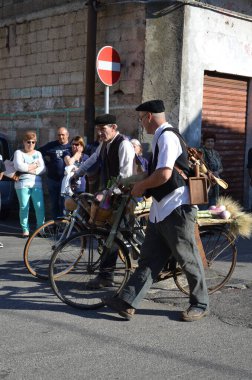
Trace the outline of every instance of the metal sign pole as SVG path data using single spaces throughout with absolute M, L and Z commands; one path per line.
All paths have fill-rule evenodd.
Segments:
M 104 105 L 105 113 L 108 114 L 109 112 L 109 86 L 105 86 L 105 98 Z

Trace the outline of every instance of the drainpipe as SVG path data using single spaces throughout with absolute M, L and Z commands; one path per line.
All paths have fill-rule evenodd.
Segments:
M 88 8 L 87 33 L 86 65 L 85 101 L 84 120 L 84 136 L 86 136 L 88 144 L 94 141 L 94 130 L 95 108 L 95 82 L 96 60 L 96 38 L 97 16 L 97 0 L 90 0 L 87 2 Z

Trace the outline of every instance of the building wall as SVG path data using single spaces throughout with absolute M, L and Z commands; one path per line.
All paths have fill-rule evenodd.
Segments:
M 64 125 L 69 126 L 71 136 L 84 133 L 85 79 L 87 39 L 87 8 L 83 2 L 73 2 L 69 5 L 63 1 L 51 2 L 46 9 L 40 9 L 35 13 L 34 2 L 23 1 L 23 11 L 16 18 L 5 0 L 5 9 L 9 8 L 8 18 L 0 22 L 0 124 L 1 131 L 8 133 L 13 140 L 15 148 L 21 140 L 22 131 L 29 128 L 37 129 L 40 145 L 55 138 L 57 127 Z M 110 88 L 110 111 L 116 114 L 121 131 L 128 135 L 136 136 L 138 125 L 134 108 L 141 102 L 144 60 L 145 26 L 145 9 L 142 5 L 134 6 L 120 6 L 120 12 L 118 6 L 102 7 L 98 9 L 97 18 L 97 52 L 105 45 L 113 45 L 118 51 L 121 58 L 122 68 L 120 81 L 114 86 Z M 104 86 L 96 75 L 95 96 L 96 113 L 104 113 Z M 49 8 L 54 3 L 61 6 Z
M 224 16 L 220 13 L 204 9 L 196 8 L 188 6 L 186 10 L 184 33 L 182 75 L 180 125 L 181 130 L 189 136 L 193 144 L 199 144 L 200 140 L 201 113 L 204 70 L 214 71 L 225 73 L 250 77 L 252 76 L 251 58 L 252 52 L 252 23 L 229 16 Z
M 121 75 L 118 83 L 110 88 L 110 104 L 109 106 L 110 112 L 116 114 L 119 127 L 121 132 L 131 136 L 138 136 L 138 125 L 135 107 L 142 101 L 143 81 L 143 76 L 145 61 L 144 57 L 145 47 L 146 30 L 145 7 L 141 4 L 126 4 L 124 5 L 111 5 L 103 8 L 98 12 L 97 25 L 97 52 L 104 46 L 109 45 L 113 46 L 119 53 L 121 61 Z M 96 75 L 96 97 L 95 101 L 97 113 L 104 113 L 104 93 L 105 87 Z
M 69 3 L 69 0 L 45 0 L 41 1 L 25 0 L 1 0 L 0 7 L 0 20 L 6 20 L 10 19 L 14 17 L 15 18 L 30 15 L 33 13 L 36 13 L 40 11 L 47 10 L 54 7 L 61 6 Z M 73 0 L 72 3 L 77 3 L 78 1 Z
M 60 112 L 70 108 L 81 109 L 84 104 L 84 83 L 86 44 L 86 9 L 73 12 L 64 12 L 60 14 L 43 17 L 5 26 L 0 29 L 0 66 L 1 72 L 0 91 L 0 113 L 10 115 L 0 122 L 1 130 L 10 133 L 16 142 L 20 141 L 22 130 L 30 128 L 35 129 L 39 132 L 40 142 L 42 143 L 54 137 L 56 126 L 65 125 L 66 119 L 66 113 Z M 76 112 L 72 117 L 71 125 L 75 134 L 83 124 L 83 113 Z M 43 115 L 39 114 L 32 117 L 24 113 L 42 111 Z M 59 110 L 58 114 L 50 114 L 49 110 Z
M 186 6 L 185 13 L 182 71 L 181 88 L 180 119 L 180 129 L 185 135 L 190 144 L 199 146 L 201 137 L 201 116 L 203 93 L 203 82 L 205 70 L 229 74 L 238 75 L 251 78 L 252 74 L 251 58 L 252 54 L 252 23 L 246 20 L 206 9 Z M 247 128 L 247 144 L 251 143 L 252 126 L 248 119 Z M 248 180 L 246 175 L 245 182 L 245 189 L 248 188 Z M 248 103 L 248 112 L 251 112 L 251 103 Z
M 201 117 L 203 82 L 204 71 L 206 70 L 251 77 L 252 33 L 252 23 L 248 16 L 252 14 L 251 0 L 232 1 L 218 0 L 199 1 L 142 3 L 111 4 L 102 0 L 97 12 L 97 52 L 104 45 L 113 45 L 120 54 L 122 66 L 120 81 L 110 89 L 110 111 L 116 114 L 121 132 L 135 137 L 139 133 L 136 115 L 134 108 L 141 102 L 151 98 L 162 98 L 165 102 L 168 119 L 183 132 L 191 145 L 199 145 L 201 132 Z M 55 137 L 57 127 L 63 125 L 70 126 L 70 135 L 84 134 L 84 126 L 87 8 L 84 1 L 50 0 L 40 1 L 22 0 L 3 0 L 0 5 L 0 115 L 7 114 L 6 118 L 0 117 L 0 130 L 8 133 L 17 145 L 24 129 L 33 128 L 37 129 L 41 145 Z M 96 113 L 104 113 L 104 86 L 96 75 L 95 92 Z M 248 110 L 247 143 L 246 152 L 251 142 L 251 106 Z M 149 142 L 149 136 L 144 136 L 145 141 Z

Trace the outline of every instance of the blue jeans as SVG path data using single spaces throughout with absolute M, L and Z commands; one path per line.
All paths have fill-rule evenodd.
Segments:
M 133 307 L 136 308 L 144 297 L 159 273 L 171 257 L 175 258 L 185 272 L 189 284 L 190 294 L 190 304 L 205 309 L 209 307 L 209 299 L 205 279 L 202 261 L 196 245 L 194 232 L 195 224 L 196 210 L 189 205 L 182 205 L 177 208 L 168 216 L 162 221 L 158 223 L 148 223 L 145 239 L 141 249 L 141 253 L 138 267 L 120 293 L 119 297 Z
M 61 195 L 61 186 L 62 180 L 56 181 L 50 178 L 47 178 L 47 182 L 50 200 L 51 202 L 51 209 L 52 217 L 53 219 L 57 219 L 59 217 L 63 216 L 64 204 L 64 199 Z
M 44 201 L 43 192 L 42 188 L 36 188 L 34 187 L 32 188 L 25 187 L 20 189 L 16 189 L 16 191 L 19 203 L 19 212 L 20 224 L 22 228 L 23 232 L 29 232 L 29 213 L 30 197 L 32 200 L 36 216 L 37 228 L 41 226 L 44 222 L 45 216 Z

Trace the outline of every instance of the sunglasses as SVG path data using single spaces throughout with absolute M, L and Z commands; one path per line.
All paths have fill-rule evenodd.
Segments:
M 79 146 L 81 144 L 77 143 L 72 143 L 72 146 Z
M 27 144 L 36 144 L 36 141 L 26 141 Z

